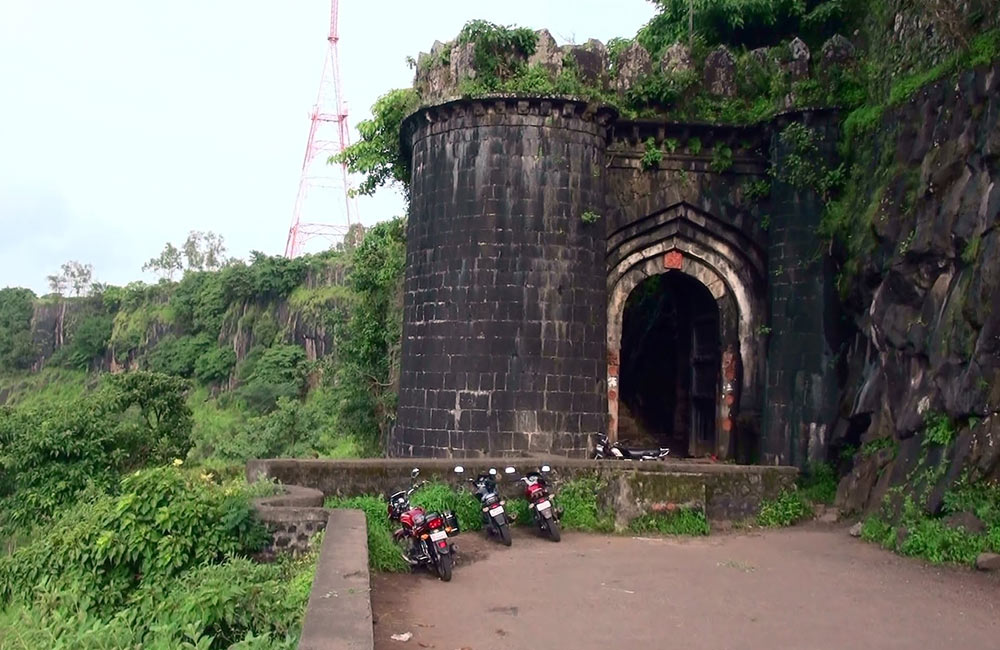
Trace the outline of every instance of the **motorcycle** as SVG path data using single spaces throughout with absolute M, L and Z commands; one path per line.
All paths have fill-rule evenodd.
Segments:
M 670 453 L 670 449 L 665 447 L 641 449 L 630 449 L 616 442 L 611 444 L 606 434 L 598 434 L 592 458 L 597 459 L 610 458 L 622 460 L 636 460 L 640 461 L 661 460 L 665 459 Z
M 423 508 L 410 505 L 410 495 L 428 483 L 427 481 L 416 482 L 420 469 L 414 468 L 411 473 L 411 486 L 408 490 L 396 492 L 388 497 L 388 516 L 391 521 L 399 523 L 401 527 L 392 533 L 395 541 L 410 540 L 410 545 L 407 553 L 402 556 L 411 566 L 426 566 L 434 569 L 442 580 L 447 582 L 451 580 L 454 561 L 454 548 L 449 534 L 457 535 L 460 531 L 456 515 L 452 511 L 434 512 L 425 512 Z
M 525 483 L 525 497 L 528 503 L 528 507 L 533 516 L 535 524 L 542 532 L 547 534 L 555 543 L 561 540 L 560 519 L 563 510 L 557 507 L 548 489 L 548 485 L 543 475 L 548 473 L 551 468 L 547 465 L 543 465 L 539 471 L 531 471 L 517 481 Z M 510 474 L 514 468 L 508 468 Z
M 505 546 L 511 546 L 512 542 L 509 521 L 504 507 L 506 503 L 499 494 L 496 481 L 497 473 L 496 468 L 490 468 L 487 474 L 479 474 L 475 479 L 471 478 L 466 479 L 475 486 L 474 493 L 480 503 L 484 528 L 489 535 L 498 537 Z M 461 466 L 455 466 L 454 471 L 458 474 L 463 474 L 465 469 Z M 511 474 L 514 468 L 507 468 Z

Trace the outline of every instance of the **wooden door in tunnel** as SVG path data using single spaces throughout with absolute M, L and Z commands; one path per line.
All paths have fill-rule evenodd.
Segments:
M 618 439 L 631 446 L 669 446 L 674 456 L 699 456 L 714 452 L 717 433 L 717 413 L 721 352 L 718 305 L 708 289 L 699 281 L 681 272 L 670 272 L 648 278 L 634 288 L 625 304 L 622 329 Z

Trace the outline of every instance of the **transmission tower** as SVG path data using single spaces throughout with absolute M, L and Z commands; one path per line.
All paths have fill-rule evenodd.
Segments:
M 332 0 L 327 52 L 317 98 L 310 115 L 310 128 L 292 220 L 286 244 L 285 256 L 291 258 L 302 254 L 305 243 L 315 238 L 326 239 L 331 246 L 343 240 L 352 224 L 358 223 L 356 202 L 349 194 L 347 167 L 345 163 L 328 164 L 329 157 L 339 153 L 350 144 L 346 102 L 342 98 L 338 50 L 338 0 Z

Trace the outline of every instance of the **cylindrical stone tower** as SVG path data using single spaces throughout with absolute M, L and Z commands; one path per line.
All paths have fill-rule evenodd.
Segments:
M 516 99 L 507 97 L 457 101 L 420 110 L 403 122 L 402 145 L 412 156 L 411 200 L 408 225 L 401 371 L 398 415 L 390 446 L 393 455 L 435 457 L 509 456 L 529 452 L 580 456 L 586 452 L 589 434 L 604 430 L 606 419 L 605 357 L 606 301 L 604 187 L 606 128 L 615 117 L 613 110 L 565 99 Z

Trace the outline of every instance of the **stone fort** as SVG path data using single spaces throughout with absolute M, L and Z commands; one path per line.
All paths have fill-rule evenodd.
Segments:
M 792 111 L 751 126 L 622 119 L 613 108 L 570 97 L 498 96 L 448 99 L 446 90 L 404 120 L 400 143 L 411 172 L 398 418 L 390 438 L 390 453 L 397 456 L 447 457 L 512 456 L 526 452 L 580 457 L 589 453 L 595 432 L 617 439 L 670 446 L 674 456 L 799 465 L 824 454 L 828 428 L 836 409 L 836 368 L 831 351 L 837 320 L 831 273 L 818 230 L 823 204 L 816 192 L 786 183 L 781 172 L 789 157 L 778 134 L 791 123 L 799 123 L 820 135 L 820 156 L 830 156 L 838 133 L 835 110 Z M 460 75 L 461 55 L 452 50 L 451 81 Z M 706 83 L 714 83 L 721 72 L 706 69 Z M 650 142 L 662 153 L 651 161 L 647 155 Z

